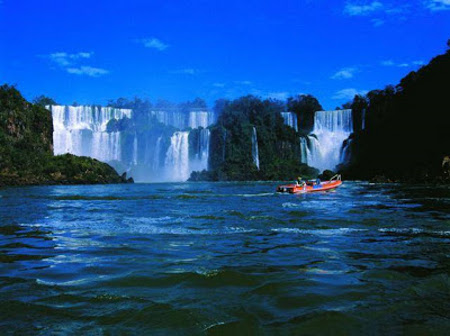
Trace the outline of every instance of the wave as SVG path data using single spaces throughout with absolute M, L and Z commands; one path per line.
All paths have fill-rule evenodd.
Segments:
M 309 229 L 289 228 L 277 228 L 271 230 L 275 232 L 286 233 L 306 234 L 313 235 L 322 235 L 327 236 L 336 235 L 340 235 L 358 232 L 367 231 L 369 230 L 367 229 L 344 228 L 332 229 Z
M 381 228 L 377 231 L 384 233 L 390 234 L 409 235 L 422 235 L 441 236 L 450 236 L 450 231 L 444 230 L 432 230 L 417 228 Z
M 197 227 L 191 227 L 169 226 L 171 224 L 184 222 L 185 218 L 175 218 L 166 216 L 168 217 L 152 218 L 144 218 L 127 220 L 128 225 L 127 226 L 126 231 L 130 231 L 136 233 L 154 235 L 212 235 L 235 234 L 254 232 L 256 230 L 235 226 L 230 226 L 214 229 L 205 229 Z M 165 222 L 170 222 L 169 225 L 165 225 Z M 153 225 L 158 224 L 160 225 Z
M 155 195 L 133 196 L 126 197 L 120 196 L 95 196 L 77 195 L 55 196 L 38 196 L 34 195 L 32 196 L 28 196 L 28 198 L 41 199 L 55 200 L 64 201 L 72 201 L 70 200 L 77 201 L 117 201 L 140 200 L 148 200 L 163 199 L 164 197 L 159 195 Z
M 284 208 L 296 208 L 303 207 L 303 205 L 298 203 L 286 202 L 287 203 L 283 203 L 282 206 Z
M 268 193 L 263 193 L 247 194 L 233 194 L 230 196 L 247 197 L 256 197 L 273 196 L 277 194 L 275 193 L 272 192 Z

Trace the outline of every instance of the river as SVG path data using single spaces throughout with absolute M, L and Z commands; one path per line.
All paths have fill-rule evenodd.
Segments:
M 450 188 L 395 184 L 371 184 L 364 182 L 344 182 L 342 187 L 333 192 L 297 195 L 281 195 L 274 193 L 276 183 L 169 183 L 84 186 L 44 186 L 0 189 L 0 334 L 29 334 L 38 335 L 61 334 L 145 334 L 158 335 L 185 334 L 228 335 L 252 334 L 275 335 L 300 334 L 447 334 L 450 324 Z

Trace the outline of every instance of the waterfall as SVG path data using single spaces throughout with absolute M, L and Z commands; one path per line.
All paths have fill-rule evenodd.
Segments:
M 334 170 L 337 165 L 341 162 L 341 150 L 344 142 L 350 135 L 353 131 L 352 118 L 351 110 L 338 110 L 334 111 L 319 111 L 315 113 L 314 124 L 314 128 L 311 134 L 307 137 L 308 143 L 308 150 L 305 150 L 307 159 L 306 160 L 307 164 L 320 170 L 330 169 Z
M 171 181 L 185 181 L 189 178 L 190 174 L 189 163 L 189 139 L 188 141 L 189 132 L 185 132 L 177 131 L 172 136 L 170 140 L 170 146 L 166 152 L 165 163 L 165 168 L 166 178 Z
M 162 138 L 163 137 L 159 136 L 156 142 L 155 149 L 155 153 L 153 159 L 153 164 L 152 166 L 154 171 L 156 171 L 159 169 L 160 165 L 161 147 L 161 142 Z
M 302 136 L 301 138 L 300 136 L 300 162 L 306 164 L 308 164 L 308 156 L 310 156 L 307 138 Z
M 170 125 L 181 130 L 185 129 L 189 127 L 194 129 L 201 127 L 205 128 L 215 123 L 217 118 L 213 111 L 197 109 L 193 109 L 187 112 L 182 111 L 177 109 L 173 109 L 169 110 L 157 110 L 151 111 L 151 115 L 155 116 L 158 121 L 166 125 Z
M 46 106 L 52 112 L 54 132 L 54 155 L 69 153 L 80 156 L 88 156 L 113 165 L 120 174 L 126 171 L 138 182 L 159 181 L 183 181 L 188 178 L 192 170 L 203 170 L 208 168 L 210 141 L 210 131 L 206 128 L 216 122 L 216 114 L 212 111 L 205 109 L 193 109 L 183 110 L 179 109 L 157 110 L 149 111 L 148 115 L 156 118 L 161 124 L 156 124 L 154 118 L 134 119 L 132 110 L 95 106 L 56 106 Z M 199 129 L 199 137 L 197 146 L 194 152 L 189 155 L 188 133 L 179 131 L 189 128 Z M 131 121 L 112 124 L 108 128 L 108 123 L 113 120 L 119 121 L 127 118 Z M 142 119 L 149 123 L 148 128 L 144 125 Z
M 257 136 L 257 132 L 255 127 L 253 127 L 252 132 L 252 153 L 253 161 L 259 171 L 260 168 L 259 156 L 258 141 Z
M 131 118 L 132 112 L 128 109 L 117 109 L 108 107 L 86 106 L 63 106 L 55 105 L 47 108 L 51 108 L 52 114 L 54 131 L 53 135 L 54 149 L 54 155 L 69 153 L 80 156 L 90 156 L 102 161 L 120 160 L 121 155 L 120 150 L 120 134 L 117 132 L 106 132 L 108 122 L 115 119 Z
M 74 150 L 68 152 L 77 155 L 89 156 L 97 159 L 103 162 L 117 161 L 121 161 L 121 145 L 120 138 L 121 140 L 120 132 L 94 132 L 92 135 L 92 141 L 91 150 L 79 154 Z
M 187 127 L 187 118 L 186 114 L 181 112 L 182 111 L 174 110 L 154 110 L 156 111 L 151 111 L 151 115 L 152 115 L 161 123 L 165 125 L 169 125 L 179 129 L 183 129 Z
M 210 129 L 199 129 L 198 135 L 195 139 L 196 142 L 192 144 L 193 153 L 191 153 L 190 169 L 193 171 L 199 171 L 208 170 L 209 153 L 210 145 Z
M 215 113 L 211 111 L 204 111 L 198 110 L 200 111 L 190 111 L 189 114 L 189 119 L 187 127 L 196 128 L 203 127 L 201 128 L 206 128 L 216 122 L 216 120 Z
M 351 146 L 353 139 L 347 139 L 349 140 L 345 141 L 341 151 L 340 157 L 340 161 L 341 163 L 345 163 L 349 162 L 351 154 Z
M 133 143 L 133 165 L 137 165 L 138 163 L 138 147 L 137 136 L 135 132 Z
M 199 144 L 198 153 L 198 160 L 200 161 L 200 165 L 199 170 L 207 170 L 208 168 L 209 151 L 210 143 L 210 130 L 208 129 L 204 129 L 200 130 Z
M 284 124 L 293 128 L 297 131 L 298 131 L 297 115 L 293 112 L 281 112 L 281 114 L 282 118 L 283 116 Z

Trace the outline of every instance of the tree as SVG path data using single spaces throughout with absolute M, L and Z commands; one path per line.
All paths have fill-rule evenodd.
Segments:
M 44 107 L 51 105 L 57 105 L 56 101 L 51 98 L 44 95 L 40 95 L 40 96 L 34 98 L 32 102 L 34 103 L 32 104 L 38 105 Z
M 160 109 L 172 109 L 176 107 L 177 106 L 173 103 L 167 100 L 163 99 L 158 99 L 155 105 L 155 108 Z
M 324 110 L 319 102 L 314 96 L 310 95 L 299 95 L 296 97 L 292 97 L 288 98 L 287 104 L 289 111 L 296 112 L 298 121 L 299 132 L 306 134 L 310 133 L 312 131 L 314 124 L 314 115 L 316 111 Z
M 225 108 L 230 104 L 230 101 L 226 99 L 220 99 L 216 100 L 214 105 L 213 110 L 217 116 L 220 116 Z

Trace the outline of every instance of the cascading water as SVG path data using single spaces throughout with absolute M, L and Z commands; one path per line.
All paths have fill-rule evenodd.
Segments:
M 161 144 L 162 136 L 161 138 L 161 136 L 157 139 L 155 147 L 155 151 L 153 159 L 153 163 L 152 167 L 154 171 L 157 171 L 160 167 L 161 146 Z
M 169 125 L 179 129 L 183 129 L 187 127 L 188 123 L 187 122 L 187 118 L 186 114 L 181 112 L 182 111 L 174 110 L 154 110 L 156 111 L 151 111 L 151 114 L 156 117 L 157 120 L 161 123 L 165 125 Z
M 209 151 L 210 147 L 210 129 L 200 129 L 199 132 L 196 144 L 195 145 L 194 152 L 195 154 L 193 159 L 190 163 L 191 170 L 198 171 L 208 170 Z
M 133 165 L 137 165 L 138 161 L 138 148 L 137 135 L 135 134 L 133 142 L 133 158 L 132 163 L 133 161 Z
M 57 155 L 68 153 L 81 156 L 89 156 L 105 162 L 116 160 L 120 160 L 121 156 L 120 149 L 120 134 L 117 132 L 106 132 L 108 122 L 115 119 L 131 118 L 132 111 L 128 109 L 118 109 L 107 107 L 85 106 L 51 106 L 54 130 L 53 136 L 54 144 L 54 154 Z
M 353 139 L 347 139 L 349 140 L 345 141 L 341 151 L 340 157 L 340 161 L 341 163 L 345 163 L 349 162 L 351 153 L 351 146 Z
M 121 174 L 125 171 L 138 182 L 159 181 L 184 181 L 189 177 L 191 170 L 202 170 L 208 168 L 210 132 L 207 128 L 217 120 L 214 112 L 201 109 L 194 109 L 187 111 L 174 110 L 170 111 L 155 110 L 148 113 L 162 124 L 156 124 L 152 118 L 148 119 L 153 126 L 146 132 L 145 125 L 136 124 L 131 110 L 92 106 L 52 106 L 47 108 L 51 109 L 53 118 L 54 130 L 54 155 L 69 153 L 81 156 L 89 156 L 110 164 Z M 188 132 L 178 132 L 189 127 L 194 128 L 203 127 L 199 132 L 199 138 L 198 151 L 189 163 L 189 144 L 186 140 Z M 170 135 L 170 126 L 179 129 Z M 114 119 L 118 122 L 114 126 L 107 126 Z M 138 131 L 136 125 L 141 126 L 144 130 Z M 125 117 L 131 120 L 126 122 Z
M 188 141 L 189 132 L 185 132 L 177 131 L 172 136 L 170 140 L 170 146 L 166 152 L 165 163 L 165 171 L 167 180 L 176 181 L 186 181 L 189 177 L 190 173 L 189 164 L 189 139 Z
M 341 150 L 344 142 L 350 135 L 353 131 L 352 118 L 352 113 L 350 109 L 346 110 L 324 111 L 316 111 L 314 121 L 314 128 L 312 132 L 307 138 L 308 145 L 306 151 L 306 163 L 310 166 L 317 168 L 321 170 L 329 169 L 333 170 L 341 162 Z
M 282 115 L 285 124 L 293 128 L 297 131 L 298 131 L 297 115 L 293 112 L 281 112 L 281 117 Z
M 307 138 L 302 136 L 301 138 L 300 136 L 300 151 L 301 155 L 300 158 L 300 162 L 303 163 L 308 164 L 308 158 L 310 155 L 309 151 Z
M 255 127 L 253 127 L 252 130 L 252 153 L 253 161 L 259 171 L 260 168 L 259 155 L 258 141 L 257 136 L 257 132 Z
M 187 126 L 194 129 L 197 128 L 201 127 L 205 128 L 215 123 L 216 122 L 216 118 L 215 113 L 214 113 L 210 111 L 204 111 L 200 110 L 198 111 L 191 111 L 189 114 L 189 119 L 188 124 Z
M 155 116 L 158 121 L 166 125 L 169 125 L 177 128 L 181 130 L 185 129 L 189 127 L 194 129 L 201 127 L 205 128 L 211 125 L 216 122 L 216 117 L 215 113 L 211 111 L 198 109 L 191 110 L 187 113 L 177 110 L 155 110 L 150 113 Z

